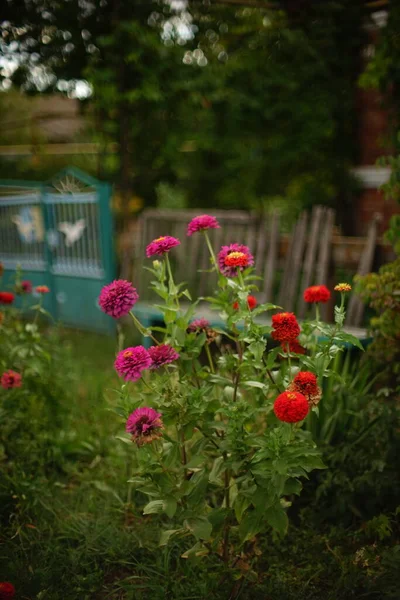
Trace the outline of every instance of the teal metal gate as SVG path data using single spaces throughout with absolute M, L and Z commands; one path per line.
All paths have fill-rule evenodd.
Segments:
M 20 265 L 23 271 L 23 278 L 31 280 L 33 285 L 46 284 L 52 292 L 45 296 L 45 306 L 55 319 L 71 326 L 102 332 L 114 332 L 114 321 L 102 313 L 98 307 L 97 300 L 102 286 L 115 278 L 112 216 L 110 206 L 111 190 L 110 186 L 74 168 L 68 168 L 57 174 L 49 183 L 9 181 L 0 181 L 0 261 L 5 267 L 4 285 L 11 284 L 16 267 Z

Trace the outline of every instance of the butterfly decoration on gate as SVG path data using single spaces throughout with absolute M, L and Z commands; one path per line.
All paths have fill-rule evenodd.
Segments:
M 26 243 L 41 242 L 44 238 L 44 227 L 40 207 L 22 207 L 19 212 L 11 217 L 11 221 L 16 225 L 19 236 L 22 242 Z
M 58 224 L 58 230 L 65 234 L 65 246 L 70 247 L 75 243 L 82 237 L 84 229 L 86 228 L 86 223 L 85 219 L 78 219 L 75 223 L 67 222 L 62 222 Z

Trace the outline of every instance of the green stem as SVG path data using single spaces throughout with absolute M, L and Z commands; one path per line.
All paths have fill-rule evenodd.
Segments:
M 153 340 L 155 344 L 159 345 L 160 343 L 150 332 L 149 334 L 149 330 L 145 328 L 142 324 L 133 313 L 131 310 L 129 313 L 135 325 L 139 332 L 142 336 L 148 336 Z
M 289 377 L 289 381 L 290 381 L 292 377 L 291 366 L 291 359 L 290 354 L 289 343 L 287 343 L 287 349 L 288 347 L 287 353 L 288 367 Z
M 277 383 L 275 381 L 270 370 L 268 369 L 266 369 L 267 374 L 270 380 L 274 386 L 275 386 L 279 393 L 282 393 L 283 390 L 281 390 Z
M 206 341 L 205 348 L 209 363 L 211 372 L 214 373 L 215 373 L 214 365 L 211 353 L 209 346 L 209 345 Z
M 238 280 L 243 291 L 246 291 L 246 287 L 240 267 L 239 266 L 237 270 Z
M 169 281 L 169 292 L 175 301 L 177 305 L 178 309 L 179 307 L 179 302 L 177 294 L 177 289 L 175 285 L 173 277 L 170 263 L 168 255 L 166 252 L 165 257 Z
M 224 534 L 223 541 L 223 559 L 226 565 L 229 560 L 229 536 L 230 532 L 229 515 L 228 515 L 225 520 Z M 226 468 L 224 474 L 224 490 L 225 508 L 230 509 L 230 491 L 229 489 L 230 473 L 228 468 Z M 228 461 L 227 460 L 227 454 L 225 451 L 223 454 L 224 462 Z
M 37 308 L 35 316 L 33 322 L 33 324 L 36 324 L 39 316 L 40 311 L 42 307 L 43 299 L 43 294 L 41 294 L 40 297 L 38 304 L 38 308 Z
M 218 270 L 217 262 L 216 257 L 209 238 L 208 234 L 206 230 L 203 230 L 203 233 L 205 237 L 206 241 L 211 257 L 212 262 L 215 269 Z
M 320 320 L 320 316 L 319 303 L 316 303 L 315 308 L 316 306 L 316 320 L 319 324 Z

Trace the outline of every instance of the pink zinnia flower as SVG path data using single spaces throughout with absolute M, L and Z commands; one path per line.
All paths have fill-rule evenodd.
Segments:
M 149 348 L 148 352 L 152 361 L 151 369 L 155 369 L 179 359 L 179 355 L 173 347 L 167 344 L 162 344 L 158 346 L 153 346 Z
M 131 283 L 125 280 L 116 280 L 102 288 L 99 298 L 99 305 L 102 311 L 115 318 L 119 318 L 129 313 L 139 298 L 138 293 Z
M 204 331 L 208 328 L 210 327 L 210 323 L 207 319 L 203 318 L 202 318 L 194 320 L 192 323 L 189 324 L 188 329 L 189 332 L 193 332 Z
M 245 268 L 254 264 L 254 258 L 250 252 L 249 248 L 247 246 L 234 243 L 228 246 L 222 246 L 222 247 L 218 255 L 218 264 L 221 273 L 227 277 L 233 277 L 237 276 L 237 272 L 240 268 L 241 272 Z
M 49 287 L 45 285 L 39 285 L 41 286 L 36 286 L 35 291 L 40 294 L 42 294 L 49 293 L 50 291 Z
M 142 371 L 151 367 L 152 361 L 148 351 L 142 346 L 137 346 L 135 347 L 130 347 L 119 352 L 114 363 L 115 368 L 119 376 L 124 378 L 125 381 L 137 381 L 141 376 Z
M 150 257 L 154 255 L 162 255 L 170 251 L 174 247 L 180 245 L 180 241 L 176 238 L 171 236 L 163 236 L 154 240 L 147 246 L 146 251 L 146 256 Z
M 201 215 L 201 216 L 194 217 L 188 225 L 187 231 L 187 235 L 190 236 L 199 231 L 204 231 L 210 229 L 221 228 L 216 218 L 212 216 L 206 215 Z
M 21 283 L 21 289 L 24 293 L 28 294 L 32 293 L 32 282 L 28 280 L 23 280 Z
M 5 389 L 9 389 L 23 386 L 22 385 L 22 376 L 18 373 L 12 370 L 8 370 L 2 374 L 0 381 L 0 385 Z
M 132 441 L 135 441 L 138 446 L 149 443 L 158 438 L 162 435 L 163 424 L 161 418 L 162 414 L 149 407 L 141 407 L 134 410 L 129 417 L 126 424 L 126 431 L 132 435 Z

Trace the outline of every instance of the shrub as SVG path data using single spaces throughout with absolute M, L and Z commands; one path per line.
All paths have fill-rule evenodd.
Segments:
M 117 372 L 125 381 L 121 389 L 118 412 L 127 418 L 126 430 L 135 444 L 133 473 L 129 481 L 136 506 L 146 515 L 159 515 L 160 546 L 182 539 L 186 547 L 183 558 L 199 558 L 207 555 L 236 570 L 237 578 L 257 578 L 253 565 L 256 556 L 251 549 L 244 560 L 242 553 L 260 533 L 272 529 L 275 535 L 283 535 L 288 528 L 287 508 L 302 489 L 302 481 L 311 470 L 325 468 L 310 433 L 300 427 L 308 411 L 318 412 L 322 381 L 331 375 L 330 364 L 346 342 L 361 346 L 358 340 L 343 332 L 345 289 L 340 306 L 336 307 L 334 325 L 328 326 L 319 320 L 319 303 L 327 301 L 331 293 L 322 285 L 307 291 L 307 297 L 316 307 L 316 318 L 300 327 L 294 314 L 276 311 L 281 309 L 271 304 L 255 305 L 253 293 L 256 288 L 252 267 L 254 260 L 248 248 L 237 243 L 222 247 L 217 258 L 207 235 L 207 227 L 219 227 L 214 218 L 203 216 L 190 222 L 188 232 L 203 235 L 210 252 L 211 268 L 219 273 L 218 286 L 214 296 L 206 299 L 213 313 L 196 299 L 187 306 L 180 304 L 184 298 L 192 300 L 183 283 L 175 283 L 169 260 L 169 251 L 178 252 L 179 240 L 166 236 L 152 241 L 147 248 L 147 257 L 158 256 L 150 270 L 153 276 L 152 287 L 162 301 L 157 307 L 163 315 L 164 327 L 143 328 L 126 300 L 126 284 L 113 286 L 125 290 L 123 298 L 112 300 L 131 315 L 140 333 L 155 344 L 148 349 L 141 346 L 125 348 L 119 352 L 115 364 Z M 116 312 L 102 297 L 110 315 Z M 279 343 L 278 348 L 270 345 L 269 336 Z M 273 310 L 272 322 L 262 317 Z M 162 334 L 162 341 L 157 340 L 155 334 Z

